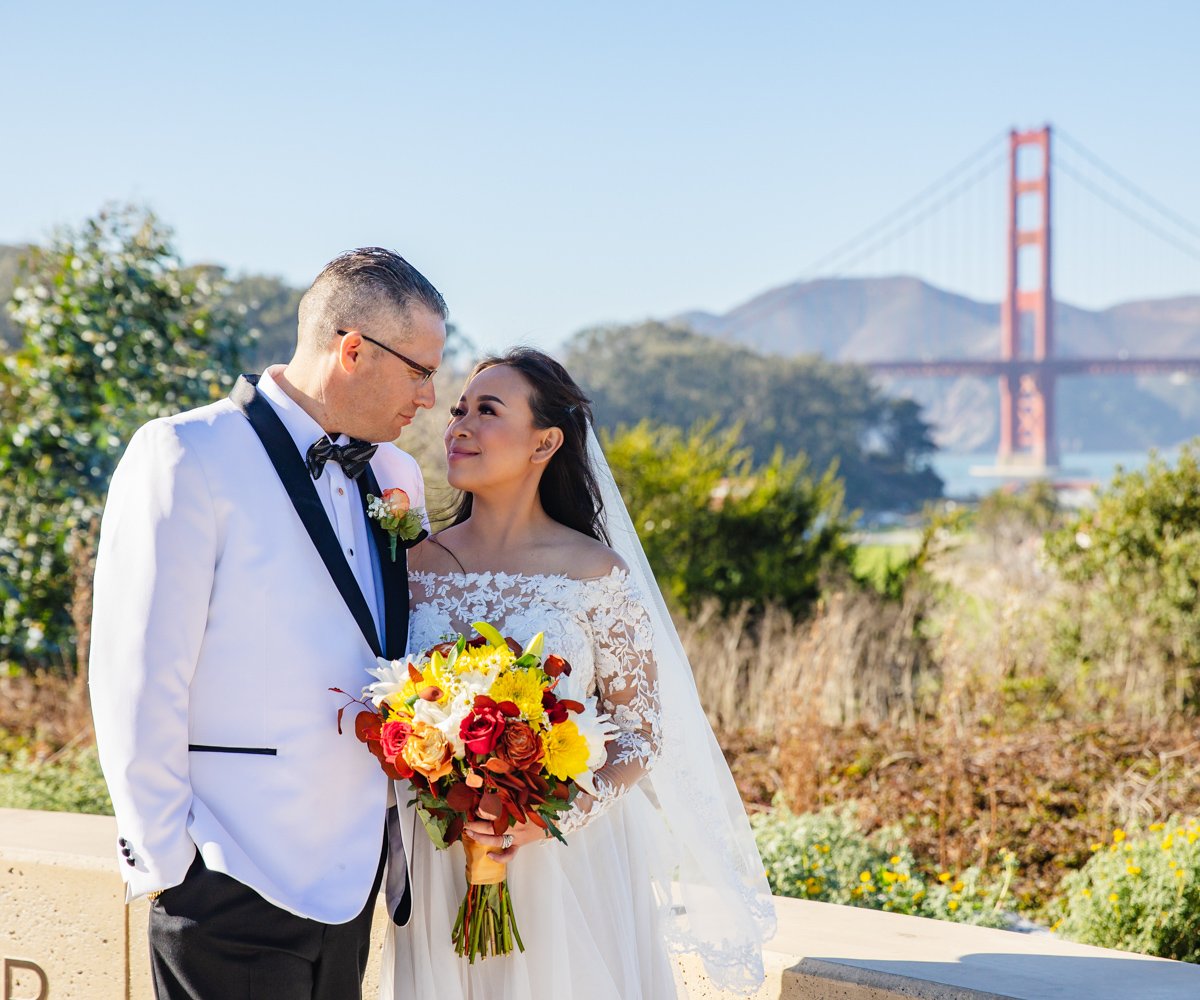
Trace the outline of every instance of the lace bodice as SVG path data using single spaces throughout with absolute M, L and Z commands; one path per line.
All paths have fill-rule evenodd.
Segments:
M 565 575 L 411 572 L 409 652 L 419 652 L 456 633 L 470 634 L 472 622 L 485 621 L 522 643 L 543 631 L 546 649 L 571 662 L 571 688 L 584 697 L 598 696 L 600 710 L 608 713 L 619 731 L 610 744 L 608 762 L 596 775 L 597 798 L 581 795 L 559 826 L 565 834 L 584 825 L 628 791 L 651 767 L 661 748 L 661 710 L 653 651 L 653 631 L 643 598 L 624 569 L 614 568 L 607 576 L 578 580 Z

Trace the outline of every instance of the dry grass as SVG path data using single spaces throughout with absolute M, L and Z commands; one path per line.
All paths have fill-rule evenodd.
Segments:
M 918 716 L 934 707 L 928 700 L 935 688 L 934 669 L 917 627 L 924 610 L 925 597 L 915 588 L 900 602 L 888 601 L 872 591 L 853 587 L 833 592 L 821 602 L 811 619 L 799 622 L 775 607 L 753 622 L 745 612 L 721 619 L 714 604 L 706 606 L 694 619 L 677 621 L 702 700 L 714 728 L 723 732 L 743 730 L 769 735 L 775 731 L 782 711 L 789 720 L 798 714 L 831 726 L 861 722 L 915 724 Z
M 0 677 L 0 733 L 7 733 L 30 745 L 39 756 L 49 755 L 64 748 L 90 744 L 94 739 L 91 715 L 85 687 L 81 687 L 75 678 L 66 678 L 58 674 L 42 673 Z

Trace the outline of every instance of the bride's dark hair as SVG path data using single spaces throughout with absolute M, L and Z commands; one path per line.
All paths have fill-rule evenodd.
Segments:
M 610 542 L 602 525 L 602 500 L 595 474 L 588 457 L 588 431 L 592 421 L 590 401 L 563 366 L 548 355 L 534 348 L 523 347 L 481 360 L 475 367 L 468 381 L 483 371 L 496 366 L 508 366 L 519 372 L 530 386 L 529 400 L 536 429 L 559 427 L 564 435 L 563 443 L 547 464 L 539 485 L 539 499 L 545 512 L 555 520 L 606 544 Z M 453 509 L 451 523 L 460 524 L 471 515 L 473 495 L 466 491 Z

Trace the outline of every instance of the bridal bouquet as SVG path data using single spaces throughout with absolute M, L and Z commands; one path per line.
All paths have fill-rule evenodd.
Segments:
M 457 953 L 470 959 L 512 952 L 513 944 L 524 950 L 516 924 L 504 865 L 491 859 L 487 849 L 462 833 L 467 821 L 489 817 L 498 836 L 516 823 L 530 821 L 565 843 L 555 820 L 570 808 L 580 788 L 594 795 L 593 773 L 607 761 L 607 744 L 616 728 L 597 709 L 596 700 L 570 690 L 570 665 L 558 655 L 545 655 L 543 634 L 536 635 L 523 647 L 485 622 L 476 622 L 474 639 L 460 635 L 404 662 L 381 659 L 371 674 L 377 679 L 354 701 L 363 706 L 355 721 L 355 734 L 373 752 L 390 778 L 410 783 L 419 816 L 434 845 L 441 850 L 462 839 L 467 857 L 467 888 L 452 934 Z

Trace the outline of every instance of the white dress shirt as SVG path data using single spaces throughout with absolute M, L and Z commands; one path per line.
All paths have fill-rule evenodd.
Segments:
M 314 482 L 314 486 L 354 575 L 371 610 L 382 640 L 380 598 L 369 530 L 364 517 L 357 484 L 346 475 L 338 462 L 330 461 L 325 465 L 322 476 Z M 312 444 L 326 434 L 319 424 L 294 401 L 278 384 L 272 375 L 284 371 L 284 366 L 276 365 L 264 371 L 257 386 L 280 418 L 303 458 Z M 348 435 L 341 434 L 331 443 L 343 445 L 349 441 Z

